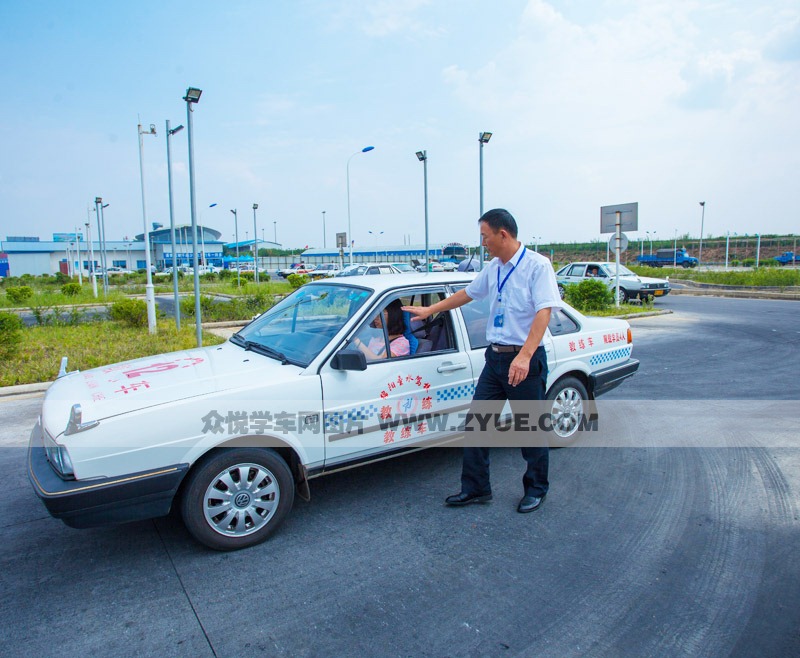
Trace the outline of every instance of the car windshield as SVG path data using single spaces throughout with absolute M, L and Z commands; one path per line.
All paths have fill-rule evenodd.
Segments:
M 394 266 L 395 267 L 402 272 L 413 272 L 414 270 L 409 264 L 405 263 L 395 263 Z
M 309 285 L 295 291 L 232 337 L 231 342 L 240 346 L 282 361 L 305 367 L 311 362 L 365 302 L 371 294 L 370 290 L 340 285 Z
M 619 266 L 619 276 L 637 276 L 636 274 L 624 266 L 620 264 Z M 610 276 L 615 276 L 617 264 L 613 263 L 608 263 L 604 266 Z

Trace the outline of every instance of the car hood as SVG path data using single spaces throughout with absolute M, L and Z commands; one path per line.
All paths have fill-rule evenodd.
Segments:
M 81 404 L 82 422 L 86 423 L 169 403 L 214 393 L 263 384 L 266 380 L 277 385 L 302 373 L 303 369 L 290 364 L 283 365 L 277 360 L 245 350 L 227 341 L 225 344 L 147 357 L 80 372 L 76 371 L 58 379 L 48 389 L 42 408 L 42 421 L 46 430 L 55 438 L 65 430 L 73 404 Z
M 640 276 L 636 278 L 638 278 L 641 283 L 648 284 L 663 284 L 668 283 L 666 280 L 657 278 Z

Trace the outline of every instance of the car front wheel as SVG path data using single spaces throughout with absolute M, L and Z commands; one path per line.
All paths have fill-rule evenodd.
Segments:
M 578 378 L 569 376 L 563 378 L 556 383 L 547 394 L 547 400 L 552 401 L 550 411 L 553 431 L 561 440 L 573 438 L 579 427 L 584 415 L 584 404 L 589 398 L 586 388 Z
M 253 448 L 227 448 L 215 451 L 203 461 L 197 464 L 190 474 L 181 499 L 181 515 L 188 530 L 199 542 L 215 550 L 235 550 L 255 545 L 264 541 L 278 528 L 292 507 L 294 495 L 293 477 L 285 461 L 274 450 Z
M 624 288 L 620 288 L 619 291 L 619 304 L 623 304 L 627 302 L 629 298 L 629 296 L 627 292 Z

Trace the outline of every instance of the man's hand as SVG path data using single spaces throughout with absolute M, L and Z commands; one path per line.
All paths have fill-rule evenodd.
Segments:
M 527 378 L 529 371 L 530 361 L 530 357 L 524 355 L 521 351 L 513 360 L 509 368 L 509 377 L 508 381 L 510 386 L 516 386 Z
M 403 311 L 406 311 L 410 313 L 413 319 L 423 321 L 431 315 L 431 307 L 419 306 L 404 306 L 400 309 Z

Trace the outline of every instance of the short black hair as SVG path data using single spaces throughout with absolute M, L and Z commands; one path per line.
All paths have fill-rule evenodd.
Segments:
M 399 299 L 395 299 L 386 308 L 388 314 L 387 331 L 389 335 L 403 334 L 405 331 L 405 323 L 403 318 L 402 303 Z
M 510 234 L 512 238 L 516 239 L 518 232 L 517 224 L 514 218 L 509 211 L 501 208 L 496 208 L 486 212 L 480 217 L 479 222 L 486 223 L 495 232 L 504 229 Z

